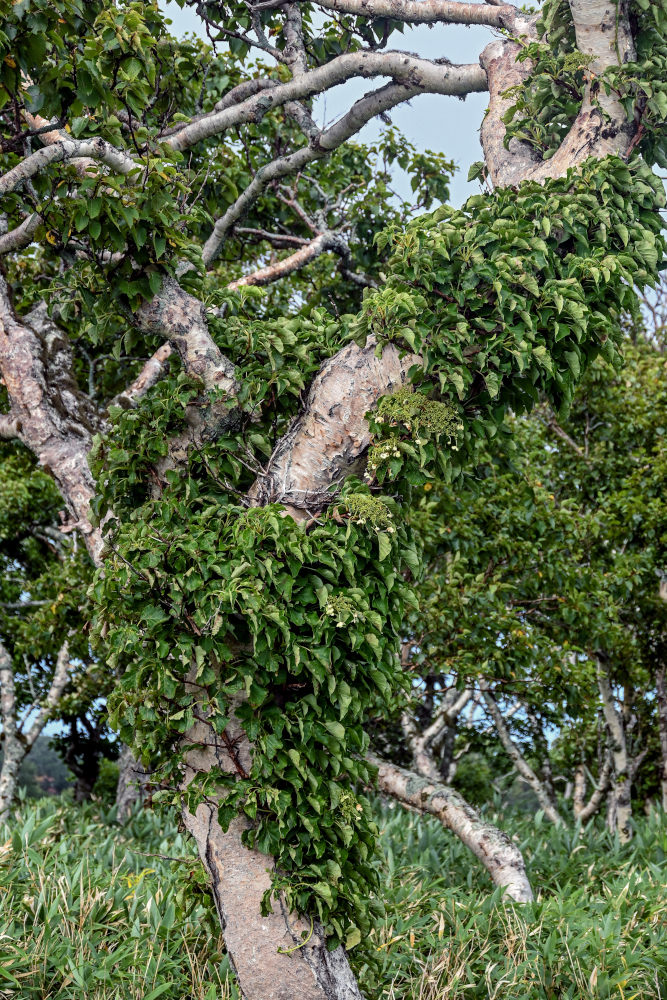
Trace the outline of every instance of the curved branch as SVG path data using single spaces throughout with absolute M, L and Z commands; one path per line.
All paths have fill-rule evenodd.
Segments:
M 51 164 L 71 159 L 86 157 L 104 164 L 119 173 L 125 175 L 139 168 L 139 165 L 133 158 L 112 146 L 104 140 L 98 137 L 93 139 L 80 140 L 68 138 L 61 138 L 31 154 L 6 173 L 0 177 L 0 194 L 6 194 Z
M 346 258 L 349 253 L 345 239 L 339 234 L 329 231 L 320 234 L 304 246 L 289 256 L 229 283 L 226 288 L 233 290 L 247 286 L 262 286 L 278 280 L 300 269 L 327 251 L 337 252 Z
M 489 111 L 482 125 L 481 136 L 489 176 L 495 186 L 512 186 L 527 180 L 542 181 L 563 176 L 569 168 L 576 167 L 589 157 L 603 158 L 608 155 L 628 155 L 637 125 L 627 120 L 625 110 L 613 93 L 607 94 L 594 78 L 605 69 L 635 60 L 636 55 L 628 17 L 627 3 L 612 4 L 605 0 L 569 0 L 578 47 L 583 53 L 592 57 L 590 77 L 580 111 L 563 141 L 552 157 L 545 162 L 532 147 L 513 138 L 506 149 L 503 116 L 514 100 L 507 91 L 525 82 L 531 73 L 530 61 L 516 62 L 521 47 L 513 41 L 491 43 L 481 54 L 480 61 L 487 73 L 490 98 Z M 517 20 L 518 32 L 535 39 L 536 17 Z
M 525 759 L 512 739 L 506 723 L 493 695 L 485 683 L 480 683 L 483 696 L 486 706 L 493 720 L 501 742 L 521 778 L 532 788 L 546 817 L 556 825 L 562 825 L 562 820 L 557 810 L 551 801 L 543 784 Z
M 380 52 L 361 51 L 341 55 L 327 63 L 280 85 L 265 90 L 233 107 L 228 107 L 205 118 L 192 121 L 167 141 L 174 150 L 181 151 L 196 143 L 244 122 L 259 122 L 269 111 L 288 102 L 311 97 L 354 77 L 370 78 L 380 76 L 391 77 L 397 82 L 417 87 L 417 92 L 421 91 L 462 96 L 470 92 L 487 90 L 486 75 L 479 65 L 473 64 L 463 66 L 443 65 L 398 51 Z
M 4 254 L 16 251 L 29 246 L 33 239 L 33 237 L 42 223 L 42 217 L 37 213 L 32 213 L 18 226 L 12 230 L 0 236 L 0 254 Z
M 506 834 L 491 824 L 483 822 L 473 808 L 452 788 L 425 778 L 369 754 L 367 758 L 378 770 L 378 786 L 382 792 L 415 809 L 435 816 L 469 848 L 487 870 L 495 885 L 502 887 L 509 898 L 519 902 L 529 902 L 534 898 L 526 872 L 524 860 L 519 849 Z

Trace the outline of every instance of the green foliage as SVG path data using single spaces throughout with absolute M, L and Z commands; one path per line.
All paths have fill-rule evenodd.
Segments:
M 616 157 L 590 162 L 563 178 L 472 197 L 461 210 L 445 208 L 413 221 L 401 233 L 389 230 L 381 239 L 393 245 L 385 288 L 367 297 L 353 330 L 360 344 L 370 333 L 378 339 L 379 350 L 389 341 L 422 356 L 423 361 L 412 368 L 412 379 L 421 390 L 451 407 L 459 420 L 444 431 L 421 424 L 417 448 L 414 433 L 399 433 L 379 410 L 372 420 L 372 429 L 383 441 L 388 434 L 393 449 L 374 470 L 379 484 L 387 478 L 418 486 L 435 473 L 450 477 L 475 458 L 476 451 L 502 430 L 506 413 L 529 411 L 543 393 L 559 408 L 571 403 L 574 388 L 590 361 L 600 353 L 611 363 L 619 363 L 620 313 L 638 311 L 634 288 L 653 283 L 663 252 L 659 208 L 665 201 L 661 183 L 643 165 L 628 166 Z
M 404 528 L 394 525 L 394 503 L 349 487 L 315 526 L 305 526 L 283 516 L 278 506 L 247 510 L 213 495 L 209 484 L 175 478 L 159 500 L 145 503 L 114 531 L 104 575 L 95 586 L 111 666 L 126 666 L 120 691 L 111 697 L 112 719 L 128 742 L 158 769 L 162 780 L 177 785 L 183 752 L 182 738 L 202 716 L 217 734 L 224 734 L 232 708 L 254 746 L 250 774 L 239 764 L 234 775 L 216 768 L 189 787 L 190 809 L 212 788 L 227 789 L 219 815 L 224 828 L 240 810 L 254 822 L 244 840 L 276 858 L 281 874 L 276 883 L 298 911 L 316 913 L 336 943 L 355 926 L 367 934 L 379 903 L 369 895 L 376 882 L 374 863 L 375 829 L 365 800 L 353 790 L 371 781 L 371 770 L 362 757 L 367 745 L 362 723 L 371 710 L 390 710 L 402 681 L 395 654 L 405 602 L 411 595 L 400 573 L 410 547 Z
M 251 772 L 213 770 L 189 786 L 190 808 L 213 788 L 226 790 L 219 817 L 225 828 L 239 810 L 253 822 L 244 839 L 277 858 L 275 885 L 296 909 L 318 915 L 334 944 L 367 934 L 377 911 L 373 822 L 357 787 L 369 783 L 364 720 L 396 710 L 405 679 L 396 655 L 411 591 L 404 579 L 419 571 L 419 554 L 393 500 L 350 481 L 314 523 L 297 524 L 277 506 L 248 510 L 240 500 L 297 408 L 298 396 L 318 365 L 340 343 L 348 327 L 315 310 L 306 320 L 257 321 L 241 306 L 231 308 L 228 323 L 213 325 L 219 341 L 240 366 L 240 407 L 227 436 L 191 455 L 187 476 L 168 471 L 158 487 L 150 470 L 167 452 L 167 437 L 185 425 L 186 407 L 197 400 L 197 387 L 182 376 L 172 377 L 141 407 L 118 415 L 112 441 L 99 445 L 94 464 L 102 486 L 98 514 L 115 511 L 104 575 L 95 585 L 99 636 L 110 653 L 110 665 L 126 673 L 113 701 L 113 722 L 173 788 L 178 783 L 184 736 L 199 715 L 221 736 L 235 715 L 254 746 Z M 541 392 L 566 405 L 582 372 L 598 353 L 617 363 L 618 313 L 636 308 L 633 286 L 651 283 L 662 249 L 657 211 L 663 193 L 651 173 L 610 158 L 557 181 L 471 199 L 462 211 L 443 209 L 394 235 L 389 279 L 349 325 L 359 340 L 375 334 L 380 348 L 392 340 L 424 357 L 412 370 L 414 388 L 384 399 L 370 421 L 376 438 L 370 465 L 378 482 L 393 478 L 408 495 L 411 486 L 429 487 L 436 473 L 450 478 L 502 428 L 508 410 L 529 410 Z M 562 680 L 557 690 L 577 690 L 577 677 Z
M 662 929 L 665 917 L 663 868 L 667 849 L 663 816 L 639 819 L 632 845 L 623 845 L 593 823 L 580 833 L 505 816 L 504 823 L 523 851 L 538 899 L 530 905 L 506 904 L 464 846 L 431 817 L 421 817 L 380 801 L 372 803 L 384 863 L 379 871 L 387 912 L 350 956 L 368 1000 L 459 998 L 529 1000 L 559 997 L 575 1000 L 625 1000 L 639 993 L 643 1000 L 660 1000 L 667 982 L 667 956 Z M 91 1000 L 154 999 L 232 1000 L 237 994 L 223 950 L 210 897 L 201 890 L 205 874 L 190 845 L 164 815 L 141 812 L 121 830 L 112 823 L 113 813 L 99 815 L 92 809 L 45 801 L 22 808 L 17 824 L 0 845 L 0 989 L 12 1000 L 66 1000 L 84 995 Z
M 627 1000 L 632 996 L 660 1000 L 667 984 L 667 950 L 662 932 L 665 918 L 664 864 L 667 847 L 663 815 L 656 813 L 639 821 L 633 845 L 625 845 L 593 823 L 581 832 L 503 816 L 503 826 L 518 844 L 526 860 L 529 877 L 537 896 L 536 903 L 518 906 L 504 903 L 481 867 L 471 867 L 469 852 L 431 817 L 419 817 L 386 804 L 377 808 L 382 844 L 387 862 L 383 887 L 387 916 L 352 955 L 365 994 L 373 999 L 401 997 L 437 1000 L 441 998 L 487 1000 L 501 997 L 505 1000 Z

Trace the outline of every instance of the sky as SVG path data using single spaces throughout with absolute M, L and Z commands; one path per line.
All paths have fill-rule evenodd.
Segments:
M 451 203 L 457 207 L 470 195 L 479 192 L 479 182 L 468 183 L 466 179 L 470 165 L 481 158 L 479 130 L 488 99 L 486 94 L 469 94 L 464 102 L 455 97 L 427 94 L 400 105 L 389 113 L 392 122 L 419 150 L 428 149 L 443 153 L 459 166 L 451 185 Z M 415 53 L 425 58 L 447 58 L 456 63 L 477 62 L 481 49 L 494 38 L 490 29 L 480 26 L 436 25 L 432 27 L 421 25 L 406 29 L 403 35 L 396 34 L 391 47 Z M 329 125 L 348 109 L 355 100 L 374 86 L 382 85 L 383 79 L 371 80 L 348 81 L 316 99 L 314 107 L 315 120 L 321 125 Z M 173 22 L 172 30 L 178 37 L 192 32 L 203 37 L 200 18 L 190 9 L 181 10 L 176 3 L 167 2 L 163 5 Z M 375 118 L 358 133 L 357 141 L 373 143 L 379 134 L 383 124 Z M 409 187 L 397 177 L 396 186 L 402 195 L 409 197 Z

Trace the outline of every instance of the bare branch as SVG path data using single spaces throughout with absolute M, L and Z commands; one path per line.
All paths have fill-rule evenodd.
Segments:
M 452 2 L 448 0 L 317 0 L 317 5 L 325 9 L 352 15 L 373 18 L 389 18 L 410 23 L 431 23 L 435 22 L 471 25 L 487 25 L 492 27 L 512 29 L 518 8 L 502 2 L 493 6 L 478 3 Z M 264 9 L 284 6 L 284 0 L 269 0 L 255 5 L 255 9 Z
M 16 251 L 24 248 L 30 245 L 34 236 L 42 222 L 41 216 L 37 213 L 32 213 L 18 226 L 12 230 L 0 236 L 0 255 Z
M 139 168 L 137 162 L 130 156 L 112 146 L 103 139 L 98 138 L 81 140 L 60 138 L 52 144 L 43 147 L 27 157 L 6 173 L 0 177 L 0 194 L 8 193 L 51 164 L 79 157 L 88 157 L 104 164 L 119 173 L 126 175 Z
M 534 792 L 541 808 L 548 819 L 556 825 L 560 825 L 562 820 L 557 810 L 551 801 L 543 784 L 525 759 L 512 739 L 504 718 L 486 682 L 480 684 L 486 706 L 492 718 L 502 744 L 521 778 L 528 783 Z
M 51 711 L 58 703 L 69 679 L 70 659 L 67 639 L 61 647 L 58 653 L 54 674 L 46 697 L 37 715 L 30 728 L 24 737 L 25 743 L 28 748 L 32 747 L 42 731 Z
M 248 186 L 215 224 L 212 233 L 204 245 L 202 255 L 205 264 L 209 265 L 218 254 L 224 240 L 234 225 L 247 211 L 271 182 L 303 169 L 307 164 L 323 157 L 346 141 L 375 116 L 417 95 L 428 91 L 454 94 L 459 93 L 462 80 L 466 80 L 464 92 L 469 92 L 475 76 L 482 85 L 477 89 L 485 89 L 485 76 L 480 67 L 444 67 L 428 64 L 437 71 L 434 79 L 429 83 L 390 84 L 362 97 L 339 121 L 321 133 L 307 146 L 262 166 Z M 475 74 L 467 73 L 471 68 Z
M 263 476 L 255 482 L 248 495 L 251 504 L 259 506 L 272 502 L 284 502 L 296 520 L 305 517 L 308 510 L 319 510 L 331 502 L 334 495 L 330 489 L 350 474 L 362 472 L 371 436 L 365 416 L 381 396 L 395 390 L 407 381 L 408 370 L 421 359 L 413 355 L 401 356 L 393 345 L 386 346 L 380 359 L 376 354 L 376 342 L 370 337 L 364 348 L 349 343 L 324 364 L 312 385 L 303 412 L 280 441 Z
M 139 374 L 129 386 L 111 400 L 109 406 L 135 407 L 138 402 L 167 372 L 169 359 L 172 353 L 171 343 L 165 343 L 146 361 Z
M 444 65 L 410 55 L 404 52 L 370 52 L 366 50 L 339 56 L 327 63 L 280 85 L 267 89 L 235 106 L 226 108 L 207 117 L 192 121 L 167 141 L 176 150 L 182 151 L 196 143 L 244 122 L 258 122 L 271 110 L 290 101 L 296 101 L 311 97 L 354 77 L 369 77 L 386 76 L 415 89 L 415 93 L 428 92 L 462 96 L 468 93 L 487 89 L 486 75 L 479 65 L 473 64 L 465 66 Z
M 322 254 L 330 250 L 345 256 L 349 253 L 345 239 L 339 234 L 328 231 L 318 235 L 305 246 L 298 250 L 290 256 L 240 278 L 227 285 L 227 289 L 234 290 L 246 286 L 262 286 L 278 280 L 290 274 L 303 267 Z
M 4 279 L 0 278 L 0 372 L 8 392 L 13 414 L 18 419 L 20 439 L 28 446 L 42 466 L 52 474 L 73 518 L 72 526 L 80 529 L 93 560 L 98 560 L 101 546 L 101 534 L 90 524 L 89 505 L 95 493 L 95 485 L 87 461 L 93 434 L 102 424 L 90 400 L 78 388 L 72 373 L 71 349 L 66 336 L 50 319 L 43 304 L 21 319 L 15 316 Z

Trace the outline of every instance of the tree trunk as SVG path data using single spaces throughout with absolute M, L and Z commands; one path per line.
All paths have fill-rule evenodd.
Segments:
M 483 822 L 473 808 L 453 789 L 371 756 L 369 761 L 378 767 L 378 782 L 380 790 L 408 806 L 435 816 L 463 842 L 481 862 L 487 870 L 495 885 L 502 887 L 509 898 L 519 902 L 527 902 L 533 900 L 533 893 L 526 873 L 524 860 L 518 847 L 501 831 L 491 824 Z
M 117 818 L 119 822 L 126 822 L 138 802 L 143 802 L 146 790 L 146 781 L 147 773 L 142 764 L 138 761 L 127 746 L 123 746 L 119 759 L 119 774 L 116 795 Z
M 656 672 L 656 695 L 660 746 L 661 750 L 660 771 L 661 801 L 662 809 L 667 811 L 667 692 L 666 667 L 662 663 Z
M 262 898 L 270 888 L 274 863 L 271 857 L 243 845 L 241 837 L 250 824 L 243 816 L 235 818 L 225 833 L 217 820 L 217 808 L 222 800 L 209 798 L 190 812 L 186 799 L 187 786 L 214 767 L 249 772 L 252 766 L 251 747 L 243 730 L 233 715 L 223 735 L 219 736 L 206 722 L 203 715 L 186 737 L 190 748 L 185 755 L 183 818 L 186 827 L 194 838 L 203 864 L 208 874 L 229 957 L 244 1000 L 363 1000 L 343 947 L 328 951 L 322 927 L 288 911 L 281 897 L 272 900 L 272 913 L 261 915 Z
M 558 811 L 551 800 L 548 790 L 527 762 L 512 739 L 508 728 L 493 695 L 486 685 L 481 684 L 483 696 L 488 710 L 492 718 L 502 744 L 520 777 L 531 787 L 545 816 L 556 825 L 560 825 L 562 820 Z
M 631 820 L 632 816 L 631 803 L 631 791 L 632 785 L 626 737 L 622 716 L 616 709 L 608 675 L 601 662 L 598 661 L 597 669 L 598 683 L 602 701 L 603 711 L 610 738 L 614 769 L 612 785 L 608 802 L 607 822 L 610 830 L 617 832 L 621 842 L 628 842 L 632 837 Z
M 0 825 L 8 820 L 13 801 L 15 797 L 20 767 L 25 755 L 25 750 L 14 733 L 4 732 L 2 768 L 0 770 Z

